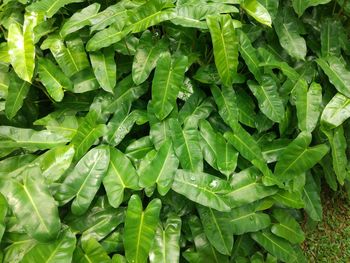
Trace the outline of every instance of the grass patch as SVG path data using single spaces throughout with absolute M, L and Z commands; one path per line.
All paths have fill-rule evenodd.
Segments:
M 303 244 L 303 249 L 307 258 L 311 262 L 350 262 L 350 204 L 345 192 L 343 191 L 334 192 L 328 189 L 324 189 L 322 196 L 323 208 L 323 221 L 315 225 L 309 223 L 305 225 L 304 230 L 307 238 Z

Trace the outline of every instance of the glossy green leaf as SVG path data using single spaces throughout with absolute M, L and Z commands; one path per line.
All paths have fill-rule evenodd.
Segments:
M 97 14 L 100 8 L 100 4 L 96 3 L 94 3 L 85 8 L 80 11 L 73 14 L 73 16 L 68 19 L 63 25 L 60 31 L 60 36 L 64 37 L 84 27 L 84 26 L 91 25 L 91 19 L 95 17 Z
M 271 120 L 278 123 L 281 122 L 284 116 L 284 109 L 283 102 L 276 88 L 276 82 L 272 78 L 268 76 L 264 76 L 262 80 L 261 85 L 255 83 L 251 81 L 248 81 L 248 85 L 250 89 L 258 101 L 260 110 Z
M 149 254 L 149 258 L 151 263 L 155 263 L 162 262 L 160 263 L 173 262 L 178 262 L 180 254 L 180 245 L 181 227 L 182 223 L 180 217 L 173 215 L 166 219 L 167 220 L 163 227 L 159 225 L 156 231 L 154 242 Z
M 197 209 L 199 213 L 202 224 L 206 235 L 209 241 L 214 248 L 222 254 L 226 255 L 230 255 L 232 250 L 233 244 L 233 236 L 232 229 L 229 222 L 230 218 L 228 213 L 219 212 L 210 208 L 205 207 L 201 206 L 198 206 Z
M 224 139 L 224 137 L 217 134 L 216 139 L 215 146 L 216 152 L 217 166 L 220 172 L 226 175 L 228 179 L 235 170 L 237 165 L 238 153 L 233 147 L 233 146 Z
M 75 149 L 75 159 L 77 160 L 81 158 L 89 149 L 95 142 L 98 138 L 102 136 L 105 130 L 105 125 L 96 123 L 98 117 L 96 111 L 91 111 L 85 116 L 84 120 L 80 123 L 75 135 L 71 141 L 71 145 L 73 145 Z
M 49 131 L 45 130 L 39 131 L 28 129 L 18 128 L 10 126 L 1 126 L 0 128 L 1 148 L 24 148 L 32 151 L 49 149 L 57 146 L 66 144 L 68 140 L 64 137 L 56 133 Z
M 104 250 L 103 247 L 94 239 L 92 238 L 88 240 L 82 240 L 81 244 L 81 248 L 79 247 L 78 246 L 74 252 L 73 258 L 73 262 L 89 263 L 94 262 L 106 263 L 110 263 L 111 260 L 108 255 Z
M 160 148 L 156 155 L 149 165 L 143 170 L 139 180 L 139 185 L 142 187 L 150 187 L 157 183 L 158 192 L 162 195 L 164 195 L 170 190 L 173 180 L 175 174 L 179 164 L 179 161 L 175 155 L 171 141 L 166 141 Z
M 27 82 L 21 79 L 13 72 L 11 73 L 10 74 L 9 83 L 5 107 L 5 111 L 7 118 L 12 119 L 22 107 L 24 99 L 26 98 L 30 88 L 30 84 Z
M 249 69 L 249 70 L 260 83 L 261 79 L 262 73 L 260 68 L 259 67 L 260 59 L 259 61 L 257 50 L 253 47 L 251 42 L 248 36 L 242 31 L 238 31 L 239 33 L 239 40 L 240 44 L 239 47 L 239 51 L 241 55 L 245 61 Z
M 311 142 L 311 134 L 309 133 L 301 132 L 295 140 L 291 142 L 283 152 L 276 165 L 275 170 L 275 175 L 276 179 L 282 182 L 286 182 L 292 179 L 296 176 L 301 174 L 311 168 L 323 158 L 329 149 L 327 145 L 323 144 L 311 147 L 308 146 Z
M 241 3 L 242 8 L 251 16 L 256 20 L 261 23 L 268 26 L 271 26 L 272 21 L 271 20 L 270 14 L 268 12 L 265 7 L 256 0 L 243 0 Z
M 212 246 L 206 237 L 205 232 L 204 234 L 203 228 L 199 219 L 197 216 L 192 215 L 189 219 L 188 222 L 192 235 L 193 241 L 195 245 L 196 250 L 189 249 L 183 253 L 185 259 L 190 262 L 201 262 L 208 261 L 218 263 L 220 262 L 227 263 L 229 259 L 225 256 L 217 252 Z
M 222 118 L 226 123 L 226 124 L 230 125 L 230 123 L 237 121 L 238 117 L 238 114 L 236 102 L 236 96 L 234 91 L 232 88 L 223 86 L 221 91 L 217 86 L 212 85 L 214 86 L 211 86 L 211 91 L 215 100 L 216 103 L 219 110 L 219 113 Z
M 231 86 L 234 81 L 234 75 L 236 74 L 238 63 L 238 40 L 236 36 L 236 32 L 233 25 L 231 17 L 228 15 L 223 15 L 219 16 L 207 16 L 207 23 L 210 33 L 212 40 L 214 53 L 215 63 L 217 69 L 221 79 L 222 83 L 227 86 Z
M 211 126 L 210 123 L 205 120 L 201 120 L 199 123 L 200 135 L 200 143 L 203 154 L 204 160 L 208 163 L 214 168 L 216 169 L 217 167 L 217 159 L 219 156 L 217 153 L 217 144 L 216 140 L 219 135 L 217 134 Z
M 73 90 L 73 84 L 69 78 L 50 60 L 42 58 L 38 60 L 38 71 L 40 79 L 46 88 L 46 89 L 49 94 L 54 100 L 60 102 L 63 98 L 64 94 L 64 90 Z
M 312 132 L 315 128 L 318 122 L 319 117 L 321 112 L 322 98 L 322 89 L 320 85 L 314 82 L 310 86 L 308 90 L 306 86 L 298 86 L 295 91 L 296 98 L 295 99 L 296 109 L 297 107 L 298 126 L 301 131 Z
M 0 219 L 0 240 L 2 240 L 3 235 L 5 231 L 6 226 L 5 221 L 6 216 L 8 211 L 8 205 L 7 201 L 4 196 L 0 193 L 0 212 L 1 210 Z
M 48 241 L 56 238 L 61 227 L 57 206 L 51 195 L 38 167 L 33 167 L 25 170 L 22 175 L 23 179 L 23 182 L 13 180 L 8 182 L 5 192 L 3 193 L 7 200 L 11 209 L 15 215 L 20 220 L 21 226 L 25 229 L 28 234 L 39 241 Z
M 35 65 L 35 53 L 33 29 L 35 25 L 36 18 L 34 14 L 33 16 L 27 16 L 23 26 L 23 30 L 17 23 L 12 23 L 9 28 L 8 37 L 8 51 L 10 58 L 11 64 L 19 77 L 24 80 L 31 83 L 34 71 Z
M 88 18 L 92 26 L 91 28 L 91 32 L 97 31 L 101 30 L 114 23 L 121 21 L 126 18 L 127 9 L 124 7 L 125 3 L 126 2 L 122 1 L 112 5 L 108 6 L 107 8 L 92 17 Z
M 53 36 L 46 39 L 41 46 L 42 49 L 46 49 L 49 48 L 52 54 L 60 67 L 66 76 L 70 77 L 84 69 L 90 67 L 89 61 L 85 52 L 84 45 L 81 39 L 76 37 L 68 39 L 64 42 L 57 36 L 53 35 Z
M 276 223 L 272 225 L 271 230 L 272 233 L 287 240 L 294 244 L 300 243 L 304 241 L 305 238 L 304 233 L 297 221 L 289 214 L 283 210 L 281 209 L 275 209 L 273 212 L 273 217 L 278 220 L 279 223 Z
M 296 24 L 296 19 L 290 14 L 290 10 L 286 10 L 285 14 L 282 13 L 280 16 L 277 16 L 274 22 L 274 26 L 280 42 L 281 46 L 287 51 L 289 55 L 299 60 L 304 60 L 307 52 L 306 43 L 304 38 L 300 34 L 298 30 L 298 26 Z
M 347 148 L 347 144 L 343 126 L 340 126 L 330 131 L 326 131 L 324 132 L 327 136 L 330 144 L 332 159 L 333 169 L 337 177 L 338 182 L 342 185 L 344 184 L 344 180 L 346 179 L 347 175 L 347 167 L 348 161 L 346 152 Z
M 291 262 L 296 260 L 296 256 L 294 252 L 293 248 L 290 243 L 289 243 L 283 239 L 276 236 L 267 231 L 263 231 L 265 232 L 258 232 L 251 234 L 251 236 L 258 244 L 264 248 L 270 253 L 275 256 L 279 259 L 286 262 Z
M 271 221 L 269 215 L 261 212 L 257 212 L 256 207 L 252 204 L 233 209 L 230 213 L 230 219 L 229 223 L 232 228 L 233 234 L 239 235 L 250 232 L 255 232 L 266 228 L 271 225 Z
M 33 3 L 27 7 L 27 11 L 36 12 L 45 12 L 45 13 L 49 18 L 53 16 L 54 14 L 58 12 L 60 8 L 64 7 L 66 5 L 73 3 L 82 2 L 82 0 L 57 0 L 53 1 L 49 0 L 41 0 L 34 3 Z
M 154 38 L 151 32 L 147 30 L 142 35 L 135 54 L 132 67 L 132 73 L 133 81 L 138 85 L 142 83 L 147 79 L 151 72 L 156 66 L 158 60 L 161 56 L 167 49 L 167 43 L 164 39 L 157 41 Z
M 123 153 L 118 150 L 114 148 L 110 148 L 110 161 L 109 165 L 108 170 L 103 180 L 103 184 L 106 190 L 109 202 L 114 207 L 118 207 L 123 200 L 124 194 L 124 189 L 128 188 L 130 189 L 137 190 L 139 189 L 138 184 L 139 179 L 135 169 L 132 165 L 130 161 Z
M 21 262 L 28 263 L 39 261 L 43 262 L 52 263 L 60 263 L 69 262 L 72 260 L 73 252 L 75 248 L 76 242 L 76 238 L 72 232 L 68 229 L 65 229 L 60 235 L 57 240 L 49 244 L 45 243 L 39 243 L 34 246 L 28 253 L 26 253 Z
M 130 131 L 132 128 L 135 122 L 136 117 L 135 112 L 130 112 L 130 107 L 127 105 L 121 105 L 121 107 L 114 113 L 113 117 L 109 122 L 107 125 L 107 132 L 105 136 L 106 141 L 111 145 L 115 146 L 119 144 Z
M 307 174 L 306 178 L 306 182 L 305 186 L 303 190 L 303 199 L 305 206 L 305 210 L 312 220 L 317 221 L 321 221 L 322 219 L 322 207 L 321 200 L 319 192 L 319 188 L 311 174 Z
M 88 41 L 86 47 L 87 51 L 96 51 L 102 48 L 107 47 L 121 40 L 126 36 L 128 35 L 131 29 L 132 28 L 128 27 L 124 28 L 124 23 L 120 23 L 116 22 L 118 23 L 113 24 L 109 27 L 108 28 L 98 32 Z
M 73 214 L 80 215 L 86 212 L 99 188 L 103 178 L 108 168 L 109 158 L 109 149 L 105 146 L 99 146 L 91 150 L 82 158 L 80 160 L 73 170 L 69 173 L 59 188 L 55 196 L 62 203 L 66 203 L 74 198 L 71 207 Z
M 294 0 L 292 1 L 293 7 L 296 13 L 300 16 L 303 14 L 306 9 L 312 6 L 316 6 L 322 4 L 326 4 L 330 2 L 332 0 Z
M 151 248 L 156 232 L 157 225 L 159 220 L 159 215 L 161 207 L 161 201 L 158 199 L 153 199 L 147 206 L 145 210 L 143 210 L 141 199 L 137 195 L 133 195 L 130 199 L 127 211 L 125 222 L 125 227 L 124 244 L 126 257 L 129 262 L 146 262 L 147 260 L 148 254 Z
M 232 187 L 232 191 L 226 195 L 232 207 L 237 207 L 248 204 L 272 195 L 278 191 L 275 187 L 271 187 L 265 186 L 261 183 L 260 179 L 260 173 L 255 167 L 251 167 L 240 172 L 233 175 L 230 183 Z
M 322 57 L 335 56 L 339 57 L 340 56 L 341 48 L 341 44 L 339 40 L 338 42 L 338 38 L 340 34 L 341 28 L 341 23 L 338 21 L 330 18 L 326 18 L 322 23 L 321 32 L 321 51 Z
M 331 57 L 325 58 L 319 58 L 316 60 L 317 64 L 321 67 L 325 74 L 328 76 L 329 80 L 335 87 L 338 91 L 339 92 L 348 97 L 350 96 L 350 90 L 349 86 L 350 82 L 350 76 L 349 78 L 350 71 L 346 70 L 346 66 L 338 57 L 332 56 Z
M 128 17 L 129 21 L 132 26 L 132 33 L 136 33 L 141 32 L 145 30 L 149 27 L 153 26 L 167 20 L 169 20 L 175 17 L 175 13 L 172 7 L 173 6 L 171 2 L 167 0 L 153 0 L 148 2 L 128 12 Z
M 229 183 L 219 178 L 209 174 L 201 172 L 191 172 L 184 170 L 178 170 L 174 178 L 174 181 L 172 185 L 172 189 L 176 192 L 187 197 L 187 198 L 204 206 L 212 208 L 219 211 L 229 211 L 230 209 L 225 200 L 224 195 L 230 192 L 231 190 Z
M 112 48 L 108 48 L 101 51 L 90 53 L 90 58 L 93 69 L 97 80 L 100 85 L 105 91 L 113 93 L 114 88 L 116 84 L 116 76 L 117 70 L 115 61 L 114 56 L 115 58 L 115 52 Z
M 321 118 L 321 124 L 322 124 L 328 127 L 333 128 L 337 127 L 350 117 L 350 99 L 340 93 L 337 93 L 326 106 L 322 113 Z
M 169 123 L 173 142 L 173 146 L 175 151 L 175 153 L 178 158 L 183 169 L 187 169 L 193 171 L 203 171 L 203 158 L 199 142 L 199 133 L 197 128 L 189 127 L 181 128 L 181 127 L 178 121 L 174 119 L 170 119 Z
M 152 84 L 152 98 L 155 114 L 159 120 L 162 120 L 170 114 L 174 107 L 179 90 L 184 78 L 184 74 L 186 69 L 188 60 L 186 56 L 178 57 L 171 57 L 170 53 L 165 53 L 159 58 L 155 72 L 154 78 Z

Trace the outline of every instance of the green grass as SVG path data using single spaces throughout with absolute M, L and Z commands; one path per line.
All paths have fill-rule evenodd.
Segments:
M 322 195 L 323 209 L 323 221 L 315 225 L 308 223 L 304 228 L 306 239 L 303 245 L 304 252 L 310 262 L 328 262 L 326 263 L 335 262 L 343 262 L 350 263 L 350 203 L 343 191 L 339 191 L 335 193 L 325 188 Z

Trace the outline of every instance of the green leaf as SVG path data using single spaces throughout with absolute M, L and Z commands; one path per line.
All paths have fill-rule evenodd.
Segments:
M 322 4 L 326 4 L 330 2 L 332 0 L 294 0 L 292 1 L 293 7 L 295 11 L 298 15 L 300 17 L 308 7 L 315 6 Z
M 159 120 L 162 120 L 169 115 L 172 110 L 173 110 L 180 87 L 182 85 L 188 61 L 187 56 L 175 57 L 171 57 L 170 53 L 164 53 L 158 60 L 152 85 L 152 100 L 155 114 Z
M 181 227 L 182 223 L 180 217 L 173 215 L 168 217 L 164 227 L 158 225 L 155 236 L 154 242 L 149 254 L 149 258 L 151 263 L 157 263 L 178 262 L 180 254 L 180 245 Z
M 189 249 L 183 253 L 185 259 L 190 262 L 202 262 L 206 261 L 218 263 L 227 263 L 229 258 L 219 253 L 212 247 L 210 243 L 207 239 L 200 221 L 197 216 L 192 215 L 189 219 L 188 222 L 192 234 L 192 238 L 196 249 L 196 253 L 191 249 Z
M 141 200 L 138 195 L 133 195 L 130 199 L 128 206 L 125 223 L 124 243 L 126 259 L 130 262 L 146 262 L 150 250 L 154 239 L 157 226 L 159 219 L 159 215 L 161 207 L 161 201 L 158 199 L 154 199 L 148 204 L 147 208 L 143 211 Z
M 54 35 L 46 39 L 41 46 L 41 49 L 45 49 L 49 48 L 52 54 L 62 70 L 67 77 L 70 77 L 86 68 L 90 68 L 90 64 L 86 55 L 83 42 L 80 38 L 76 37 L 67 39 L 64 43 L 58 36 Z
M 255 79 L 260 82 L 261 80 L 262 74 L 261 70 L 259 66 L 260 61 L 259 60 L 257 50 L 253 47 L 251 42 L 248 36 L 242 31 L 238 31 L 239 33 L 239 39 L 240 43 L 239 47 L 239 51 L 241 55 L 246 63 L 248 67 L 250 72 L 254 75 Z
M 218 135 L 211 126 L 210 123 L 205 120 L 201 120 L 199 123 L 200 135 L 200 144 L 202 149 L 204 160 L 208 163 L 215 169 L 217 169 L 217 159 L 220 155 L 217 154 L 217 148 L 216 150 L 217 143 L 216 139 Z
M 0 240 L 1 242 L 6 227 L 5 220 L 8 210 L 8 205 L 7 201 L 4 196 L 0 193 L 0 227 Z
M 17 113 L 22 107 L 24 99 L 26 98 L 30 88 L 30 84 L 27 82 L 21 79 L 13 72 L 12 72 L 8 75 L 10 75 L 6 101 L 5 108 L 5 113 L 8 119 L 11 119 L 16 116 Z
M 278 123 L 281 122 L 284 117 L 284 107 L 283 102 L 276 88 L 276 83 L 273 78 L 268 76 L 264 76 L 260 85 L 250 80 L 247 83 L 250 89 L 258 101 L 260 110 L 271 120 Z
M 302 199 L 302 196 L 300 192 L 292 192 L 281 190 L 274 195 L 271 197 L 278 203 L 279 203 L 288 207 L 295 208 L 299 209 L 304 207 L 304 203 Z
M 154 37 L 150 31 L 146 30 L 142 35 L 139 42 L 133 62 L 132 67 L 132 76 L 134 83 L 138 85 L 144 82 L 148 77 L 153 69 L 156 67 L 158 59 L 160 58 L 162 54 L 166 52 L 168 44 L 166 40 L 164 39 L 156 41 Z
M 136 33 L 141 32 L 145 30 L 149 27 L 156 25 L 164 21 L 169 20 L 175 17 L 176 15 L 172 6 L 173 6 L 171 2 L 166 0 L 151 0 L 140 6 L 128 12 L 128 18 L 129 22 L 132 26 L 132 33 Z
M 107 132 L 105 136 L 105 140 L 107 141 L 109 145 L 115 146 L 119 144 L 130 131 L 132 128 L 135 122 L 136 116 L 135 112 L 130 113 L 130 109 L 129 105 L 123 105 L 117 109 L 112 118 L 107 125 Z
M 176 192 L 187 197 L 187 198 L 204 206 L 209 207 L 215 209 L 219 211 L 230 211 L 230 207 L 226 203 L 224 195 L 230 192 L 231 190 L 229 183 L 219 178 L 209 174 L 200 172 L 191 172 L 184 170 L 178 170 L 174 178 L 174 181 L 172 185 L 172 189 Z
M 59 188 L 56 194 L 56 199 L 60 201 L 62 204 L 66 203 L 74 198 L 71 207 L 72 213 L 76 215 L 81 215 L 86 212 L 99 188 L 103 178 L 108 168 L 109 158 L 109 149 L 105 146 L 99 146 L 91 150 L 84 156 L 67 176 Z
M 321 221 L 322 219 L 322 205 L 320 196 L 319 192 L 319 188 L 311 174 L 306 175 L 306 182 L 305 186 L 303 190 L 303 198 L 302 196 L 305 206 L 305 210 L 312 220 L 317 221 Z
M 174 148 L 176 155 L 178 158 L 183 169 L 187 169 L 193 171 L 203 171 L 203 158 L 199 142 L 199 133 L 197 128 L 189 127 L 181 128 L 179 122 L 175 119 L 170 119 L 169 124 L 171 130 L 171 134 Z
M 64 145 L 65 146 L 59 146 L 52 149 L 46 152 L 36 159 L 34 163 L 38 163 L 38 164 L 42 171 L 43 175 L 48 183 L 54 182 L 60 179 L 63 174 L 67 171 L 71 164 L 75 151 L 73 147 Z
M 90 58 L 94 73 L 98 82 L 105 91 L 113 93 L 114 88 L 116 84 L 116 75 L 117 71 L 116 64 L 114 59 L 115 55 L 115 51 L 112 48 L 108 48 L 101 51 L 90 53 Z
M 71 142 L 75 149 L 75 159 L 77 160 L 81 158 L 89 149 L 93 145 L 97 139 L 103 135 L 106 126 L 103 124 L 98 124 L 97 122 L 98 114 L 94 111 L 90 111 L 84 118 L 79 125 L 78 130 L 77 128 L 76 134 L 73 138 Z
M 342 26 L 340 22 L 334 19 L 328 18 L 326 18 L 326 19 L 322 21 L 321 32 L 321 51 L 322 57 L 326 57 L 333 56 L 339 57 L 341 53 L 341 44 L 339 40 L 340 36 L 341 26 Z
M 316 60 L 317 64 L 321 67 L 325 74 L 328 76 L 329 80 L 335 87 L 338 91 L 339 92 L 348 97 L 350 96 L 350 90 L 349 86 L 350 82 L 350 71 L 346 70 L 346 66 L 338 57 L 332 56 L 331 57 L 323 58 L 319 58 Z
M 226 196 L 229 201 L 232 208 L 252 203 L 256 201 L 272 195 L 276 193 L 277 189 L 273 187 L 264 186 L 261 182 L 260 172 L 254 167 L 251 167 L 233 175 L 230 183 L 232 187 L 232 191 L 226 195 Z
M 241 3 L 241 7 L 251 16 L 257 21 L 263 24 L 271 27 L 272 22 L 271 19 L 269 12 L 267 11 L 265 7 L 256 0 L 243 0 Z
M 16 23 L 12 23 L 9 28 L 8 35 L 8 51 L 10 58 L 11 64 L 19 77 L 24 80 L 31 83 L 31 80 L 33 76 L 35 65 L 35 53 L 33 29 L 35 25 L 35 16 L 27 16 L 24 24 L 23 29 Z
M 128 35 L 131 29 L 132 28 L 128 27 L 124 28 L 124 23 L 120 23 L 116 22 L 118 23 L 113 24 L 109 27 L 108 28 L 98 32 L 87 42 L 86 49 L 88 51 L 96 51 L 109 46 L 121 40 L 126 36 Z
M 295 99 L 295 103 L 297 110 L 298 124 L 298 128 L 302 131 L 311 132 L 315 129 L 318 122 L 321 111 L 322 99 L 322 87 L 317 83 L 313 82 L 307 91 L 307 86 L 300 85 L 296 87 L 295 94 L 296 98 Z
M 229 223 L 232 228 L 233 234 L 239 235 L 250 232 L 255 232 L 266 228 L 271 225 L 271 221 L 269 215 L 261 212 L 256 212 L 256 207 L 252 204 L 233 209 L 230 213 L 230 221 Z
M 66 5 L 73 3 L 82 2 L 82 0 L 54 0 L 56 1 L 48 0 L 42 0 L 35 2 L 30 5 L 26 8 L 27 11 L 34 12 L 45 12 L 46 16 L 50 18 L 51 17 L 58 12 L 60 8 L 64 7 Z
M 304 38 L 300 36 L 300 32 L 298 30 L 297 22 L 295 16 L 294 18 L 290 12 L 290 8 L 283 13 L 276 17 L 274 24 L 275 30 L 278 36 L 281 46 L 287 51 L 290 56 L 299 60 L 304 60 L 307 52 L 306 43 Z
M 350 99 L 340 93 L 337 93 L 326 106 L 322 113 L 321 118 L 321 124 L 327 127 L 334 128 L 339 126 L 346 120 L 350 117 Z
M 331 150 L 332 158 L 333 169 L 337 177 L 338 182 L 342 185 L 343 185 L 347 175 L 347 165 L 348 163 L 346 151 L 347 149 L 347 144 L 346 139 L 344 134 L 344 130 L 343 126 L 340 126 L 330 131 L 325 131 L 323 132 L 327 135 L 328 141 L 329 141 Z
M 23 171 L 22 176 L 23 178 L 23 182 L 12 180 L 7 180 L 6 185 L 6 189 L 3 193 L 7 200 L 11 209 L 21 225 L 29 235 L 39 241 L 46 242 L 56 238 L 61 227 L 60 220 L 58 213 L 58 209 L 54 200 L 50 193 L 39 168 L 34 166 Z
M 111 260 L 108 255 L 104 250 L 103 247 L 94 239 L 92 238 L 88 240 L 82 240 L 81 244 L 81 248 L 78 246 L 74 252 L 72 263 L 73 262 L 89 263 L 93 262 L 106 263 L 110 263 Z
M 91 28 L 91 32 L 98 31 L 99 31 L 114 23 L 117 23 L 126 19 L 126 16 L 127 10 L 124 6 L 125 4 L 124 0 L 113 5 L 108 6 L 107 8 L 92 17 L 89 18 L 90 24 L 92 25 Z
M 51 263 L 59 263 L 70 262 L 72 259 L 74 248 L 75 250 L 76 239 L 75 235 L 68 229 L 65 229 L 60 235 L 57 240 L 56 240 L 51 243 L 38 243 L 27 253 L 26 253 L 21 262 L 26 263 L 36 262 L 37 261 Z
M 84 26 L 91 25 L 91 19 L 95 17 L 97 14 L 100 8 L 100 4 L 96 3 L 94 3 L 84 8 L 80 11 L 73 14 L 63 25 L 60 31 L 60 34 L 63 38 L 72 33 L 84 27 Z
M 236 32 L 231 19 L 230 15 L 222 15 L 218 16 L 207 16 L 207 24 L 211 35 L 214 53 L 215 64 L 223 84 L 229 87 L 234 83 L 234 77 L 237 72 L 238 62 L 238 40 L 236 36 Z
M 305 172 L 319 162 L 325 155 L 329 151 L 329 147 L 327 145 L 323 144 L 311 147 L 309 147 L 312 138 L 310 133 L 303 132 L 298 135 L 296 139 L 291 142 L 283 152 L 280 157 L 276 165 L 275 170 L 275 177 L 278 181 L 283 182 L 290 181 L 294 177 L 301 174 Z
M 19 128 L 8 126 L 0 126 L 1 147 L 5 149 L 10 148 L 24 148 L 32 151 L 50 149 L 57 146 L 66 144 L 68 140 L 64 137 L 56 133 L 47 130 L 37 131 L 36 130 Z
M 237 108 L 236 95 L 234 90 L 230 87 L 228 87 L 222 86 L 222 90 L 220 90 L 217 86 L 213 85 L 212 87 L 211 85 L 211 91 L 215 100 L 216 103 L 219 110 L 219 113 L 222 118 L 226 123 L 226 124 L 230 125 L 230 123 L 237 121 L 238 117 L 238 112 Z
M 271 228 L 271 232 L 276 235 L 285 239 L 290 242 L 294 244 L 296 244 L 300 243 L 304 241 L 305 237 L 304 233 L 297 221 L 289 214 L 282 209 L 274 209 L 273 212 L 273 217 L 277 219 L 279 223 L 277 223 L 273 224 Z
M 281 238 L 278 237 L 267 231 L 263 231 L 265 232 L 260 232 L 252 233 L 251 236 L 256 242 L 270 253 L 275 256 L 279 259 L 283 261 L 288 262 L 296 261 L 296 256 L 294 252 L 293 248 L 290 244 L 290 243 Z
M 139 181 L 139 185 L 144 188 L 154 186 L 152 185 L 157 184 L 157 188 L 159 193 L 163 196 L 170 190 L 173 180 L 175 174 L 179 164 L 179 161 L 175 155 L 171 141 L 166 141 L 160 148 L 155 157 L 146 168 L 142 170 Z
M 124 189 L 129 188 L 129 189 L 138 190 L 138 176 L 135 169 L 132 165 L 130 161 L 123 153 L 118 150 L 114 148 L 110 148 L 110 161 L 109 165 L 108 170 L 103 180 L 103 184 L 106 190 L 108 199 L 110 203 L 113 207 L 118 207 L 123 200 L 124 194 Z
M 41 57 L 38 61 L 38 71 L 40 79 L 46 88 L 46 89 L 49 94 L 54 100 L 58 102 L 62 101 L 64 94 L 64 90 L 73 90 L 73 84 L 69 78 L 50 60 Z
M 226 255 L 231 255 L 233 244 L 233 236 L 232 229 L 229 223 L 229 217 L 227 213 L 224 213 L 213 210 L 213 209 L 201 206 L 197 206 L 197 207 L 204 230 L 205 233 L 212 246 L 220 253 Z
M 98 199 L 95 205 L 86 213 L 78 217 L 72 214 L 68 214 L 65 218 L 65 220 L 69 226 L 73 231 L 78 233 L 82 235 L 81 240 L 88 240 L 93 238 L 99 241 L 105 238 L 110 235 L 114 229 L 124 222 L 125 216 L 125 209 L 121 208 L 115 209 L 108 205 L 104 198 L 102 202 L 99 201 L 102 199 Z
M 216 152 L 217 166 L 219 170 L 223 175 L 224 173 L 228 179 L 235 170 L 237 165 L 238 153 L 233 147 L 231 144 L 226 141 L 224 137 L 218 134 L 217 133 L 216 138 L 215 146 Z
M 234 147 L 243 157 L 251 162 L 256 161 L 263 163 L 265 162 L 260 148 L 259 146 L 252 136 L 237 123 L 232 123 L 233 132 L 226 132 L 224 135 L 228 142 L 234 146 Z M 260 169 L 263 167 L 257 167 Z M 264 170 L 261 171 L 264 172 Z

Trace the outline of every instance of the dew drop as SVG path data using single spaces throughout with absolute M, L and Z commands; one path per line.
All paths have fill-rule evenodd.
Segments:
M 218 181 L 216 180 L 214 180 L 208 185 L 212 188 L 214 188 L 218 186 Z

